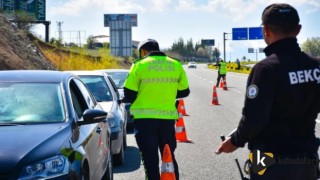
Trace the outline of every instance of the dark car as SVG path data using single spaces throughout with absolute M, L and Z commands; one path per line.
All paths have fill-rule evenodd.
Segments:
M 19 179 L 23 180 L 30 179 L 104 179 L 113 180 L 112 163 L 112 158 L 110 150 L 110 129 L 106 119 L 107 114 L 97 102 L 83 83 L 78 77 L 70 73 L 54 71 L 42 71 L 23 70 L 19 71 L 0 71 L 0 179 L 13 180 Z
M 124 96 L 123 86 L 126 79 L 128 75 L 129 71 L 130 70 L 124 69 L 102 69 L 104 70 L 99 70 L 109 75 L 114 82 L 117 88 L 120 95 L 121 100 Z M 127 122 L 127 126 L 131 128 L 133 127 L 133 119 L 130 113 L 130 108 L 131 104 L 129 103 L 122 103 L 121 106 L 122 111 L 125 117 Z
M 125 150 L 127 145 L 126 140 L 126 126 L 127 124 L 124 118 L 120 108 L 120 99 L 119 94 L 116 88 L 111 79 L 106 75 L 102 72 L 94 71 L 69 71 L 80 77 L 80 79 L 84 82 L 91 92 L 95 98 L 105 111 L 108 112 L 108 119 L 109 125 L 111 129 L 111 151 L 113 155 L 113 161 L 115 165 L 120 165 L 124 163 L 124 148 Z

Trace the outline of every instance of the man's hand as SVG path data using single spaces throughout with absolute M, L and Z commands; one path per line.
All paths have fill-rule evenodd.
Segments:
M 223 152 L 226 153 L 230 153 L 236 150 L 238 147 L 234 145 L 231 141 L 231 140 L 230 136 L 229 138 L 225 140 L 215 152 L 217 154 L 219 154 Z

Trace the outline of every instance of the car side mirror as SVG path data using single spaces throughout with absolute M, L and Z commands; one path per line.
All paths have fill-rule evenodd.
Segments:
M 82 125 L 98 123 L 106 120 L 107 116 L 107 112 L 101 110 L 95 109 L 88 109 L 84 111 L 83 116 L 83 121 L 78 121 L 78 125 Z

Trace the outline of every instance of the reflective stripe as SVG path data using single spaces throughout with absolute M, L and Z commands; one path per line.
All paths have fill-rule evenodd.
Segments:
M 166 110 L 150 109 L 131 109 L 131 113 L 137 115 L 155 115 L 172 116 L 177 116 L 178 114 L 179 113 L 175 110 Z
M 176 127 L 176 132 L 179 133 L 183 132 L 184 131 L 184 127 L 178 126 L 180 127 Z
M 140 82 L 145 84 L 160 83 L 178 83 L 179 81 L 179 79 L 177 78 L 163 77 L 159 77 L 157 78 L 149 78 L 141 79 Z
M 174 171 L 174 166 L 172 162 L 167 162 L 169 163 L 162 163 L 161 170 L 161 172 L 166 173 L 166 172 L 170 172 L 173 173 Z

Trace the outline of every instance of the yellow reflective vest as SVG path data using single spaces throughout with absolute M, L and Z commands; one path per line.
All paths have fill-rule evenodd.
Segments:
M 184 90 L 188 89 L 188 82 L 186 74 L 179 60 L 171 58 L 160 52 L 156 52 L 142 59 L 136 61 L 132 66 L 125 82 L 124 87 L 137 92 L 137 97 L 130 107 L 130 112 L 134 117 L 135 119 L 144 118 L 149 118 L 173 120 L 178 119 L 178 114 L 175 105 L 177 90 Z

